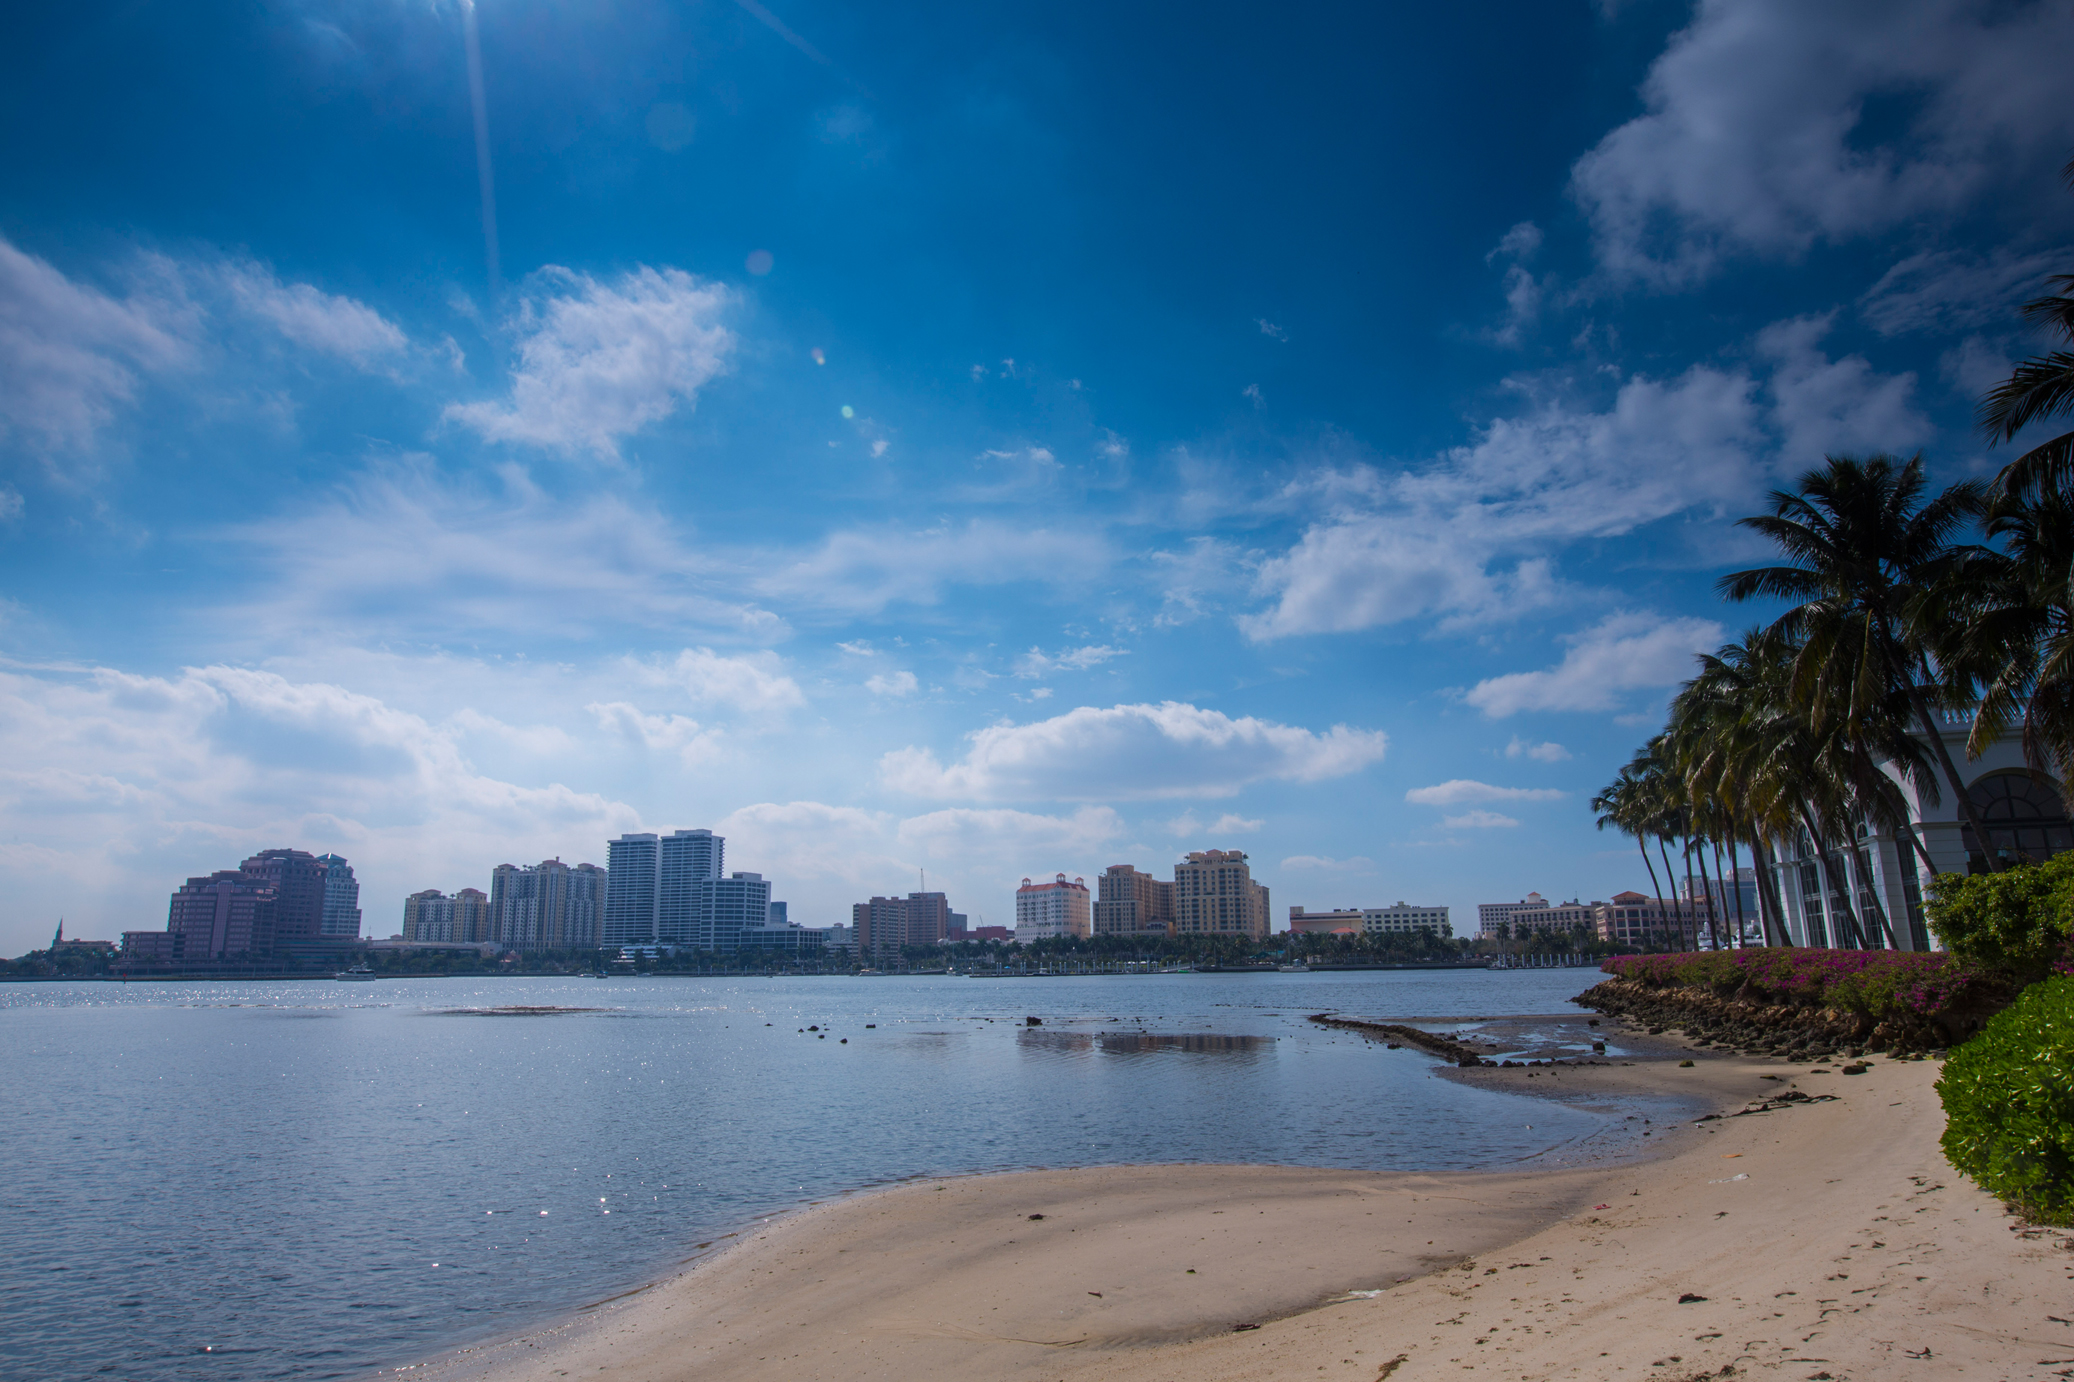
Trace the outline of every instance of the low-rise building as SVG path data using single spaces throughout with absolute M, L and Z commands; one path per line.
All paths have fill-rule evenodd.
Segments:
M 1356 936 L 1362 934 L 1364 927 L 1364 913 L 1358 908 L 1344 908 L 1320 912 L 1309 912 L 1302 906 L 1290 906 L 1288 932 L 1298 935 L 1333 935 Z
M 1400 900 L 1388 907 L 1362 909 L 1364 934 L 1408 934 L 1415 931 L 1426 931 L 1443 938 L 1453 938 L 1449 907 L 1442 905 L 1409 904 Z
M 1514 903 L 1487 903 L 1478 905 L 1479 937 L 1483 939 L 1508 938 L 1514 934 L 1513 921 L 1518 913 L 1539 911 L 1549 906 L 1547 900 L 1537 892 L 1531 892 L 1526 898 Z M 1530 929 L 1543 923 L 1530 919 L 1527 923 Z

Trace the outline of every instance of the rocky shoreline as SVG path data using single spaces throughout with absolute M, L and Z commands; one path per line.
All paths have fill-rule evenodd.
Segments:
M 1717 1046 L 1797 1062 L 1861 1056 L 1870 1051 L 1899 1056 L 1938 1055 L 1965 1035 L 1935 1018 L 1911 1015 L 1876 1018 L 1863 1012 L 1789 1004 L 1769 998 L 1725 997 L 1705 987 L 1644 985 L 1628 979 L 1610 978 L 1575 998 L 1573 1002 L 1656 1035 L 1679 1029 L 1698 1047 Z

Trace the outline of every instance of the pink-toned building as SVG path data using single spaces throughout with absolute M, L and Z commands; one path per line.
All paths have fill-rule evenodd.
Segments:
M 1086 937 L 1092 935 L 1092 894 L 1082 878 L 1068 880 L 1064 873 L 1058 873 L 1052 882 L 1036 884 L 1026 877 L 1016 895 L 1015 939 L 1020 945 L 1045 938 Z

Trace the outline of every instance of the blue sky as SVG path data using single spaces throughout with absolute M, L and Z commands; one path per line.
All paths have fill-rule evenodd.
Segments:
M 407 891 L 485 885 L 495 863 L 595 859 L 620 830 L 711 826 L 812 925 L 927 874 L 963 911 L 1006 922 L 1019 878 L 1242 847 L 1286 906 L 1446 902 L 1601 896 L 1645 881 L 1629 847 L 1593 830 L 1586 801 L 1652 728 L 1694 653 L 1760 612 L 1723 609 L 1712 580 L 1755 556 L 1731 522 L 1824 452 L 1924 451 L 1941 477 L 1985 468 L 1970 402 L 2032 342 L 2009 310 L 2066 264 L 2074 206 L 2055 174 L 2074 147 L 2074 22 L 2046 4 L 1602 3 L 1277 10 L 1231 7 L 479 3 L 497 265 L 489 263 L 461 8 L 448 0 L 297 3 L 84 4 L 17 13 L 0 59 L 0 853 L 9 882 L 0 949 L 159 924 L 177 881 L 284 843 L 352 858 L 372 935 L 394 932 Z

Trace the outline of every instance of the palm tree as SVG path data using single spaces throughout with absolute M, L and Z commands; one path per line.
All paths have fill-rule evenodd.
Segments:
M 1959 676 L 1982 690 L 1967 751 L 1976 757 L 2021 720 L 2024 754 L 2033 767 L 2059 777 L 2065 791 L 2074 787 L 2074 492 L 2060 488 L 2033 495 L 2007 494 L 1990 509 L 1985 529 L 1990 541 L 2000 540 L 2002 549 L 1983 553 L 1951 583 L 1957 590 L 1937 611 L 1950 634 L 1948 660 Z
M 1946 746 L 1931 698 L 1939 684 L 1929 664 L 1929 639 L 1916 613 L 1951 571 L 1978 557 L 1980 549 L 1953 544 L 1953 532 L 1983 509 L 1982 487 L 1973 482 L 1956 483 L 1927 501 L 1921 456 L 1901 462 L 1883 454 L 1864 460 L 1837 456 L 1799 478 L 1795 492 L 1772 491 L 1772 513 L 1739 521 L 1772 541 L 1793 564 L 1734 572 L 1717 582 L 1723 595 L 1738 602 L 1761 596 L 1800 601 L 1773 623 L 1772 631 L 1797 646 L 1792 683 L 1793 700 L 1809 707 L 1810 726 L 1820 741 L 1832 722 L 1862 752 L 1893 745 L 1888 729 L 1898 705 L 1917 724 L 1994 872 L 2003 866 L 1985 846 L 1989 838 Z
M 2033 421 L 2074 413 L 2074 353 L 2062 349 L 2019 362 L 2009 379 L 1994 389 L 1980 402 L 1977 417 L 1992 446 L 2009 441 Z M 2008 464 L 1996 481 L 1997 496 L 2019 495 L 2033 488 L 2063 489 L 2074 476 L 2074 431 L 2043 442 Z M 2023 304 L 2020 315 L 2068 343 L 2074 343 L 2074 275 L 2054 275 L 2047 280 L 2057 291 Z M 2064 179 L 2074 184 L 2074 159 L 2061 170 Z
M 1610 826 L 1634 838 L 1651 880 L 1659 905 L 1659 915 L 1663 915 L 1664 899 L 1654 866 L 1647 852 L 1646 837 L 1653 814 L 1653 804 L 1649 799 L 1650 785 L 1644 781 L 1634 763 L 1622 767 L 1615 780 L 1591 800 L 1590 807 L 1596 814 L 1596 827 L 1602 831 Z

